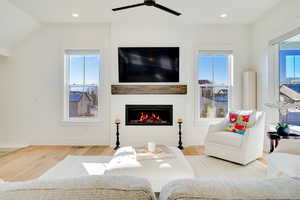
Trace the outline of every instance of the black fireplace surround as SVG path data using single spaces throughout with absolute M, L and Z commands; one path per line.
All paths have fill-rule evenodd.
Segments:
M 131 126 L 172 126 L 173 124 L 173 105 L 126 105 L 126 125 Z

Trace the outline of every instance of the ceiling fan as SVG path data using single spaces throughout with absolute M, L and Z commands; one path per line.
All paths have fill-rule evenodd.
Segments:
M 161 5 L 155 2 L 155 0 L 144 0 L 144 3 L 136 4 L 131 5 L 117 8 L 112 9 L 113 11 L 117 11 L 131 8 L 143 6 L 152 6 L 162 10 L 168 12 L 177 16 L 179 16 L 182 14 L 180 13 L 175 11 Z

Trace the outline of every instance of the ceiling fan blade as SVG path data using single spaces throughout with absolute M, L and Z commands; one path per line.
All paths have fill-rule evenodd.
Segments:
M 122 7 L 112 9 L 113 11 L 117 11 L 125 9 L 126 9 L 137 7 L 146 5 L 143 3 L 139 3 L 141 4 L 136 4 Z
M 154 7 L 158 8 L 165 11 L 175 15 L 178 16 L 182 15 L 181 14 L 181 13 L 175 11 L 163 6 L 159 4 L 155 4 Z

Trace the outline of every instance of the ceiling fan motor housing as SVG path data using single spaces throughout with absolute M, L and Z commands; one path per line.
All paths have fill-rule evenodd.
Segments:
M 144 3 L 145 5 L 150 6 L 154 6 L 156 4 L 155 0 L 145 0 Z
M 144 3 L 135 4 L 112 9 L 113 11 L 117 11 L 126 9 L 138 7 L 143 6 L 151 6 L 159 9 L 172 14 L 178 16 L 182 15 L 181 14 L 181 13 L 175 11 L 162 5 L 158 4 L 157 4 L 155 0 L 144 0 Z

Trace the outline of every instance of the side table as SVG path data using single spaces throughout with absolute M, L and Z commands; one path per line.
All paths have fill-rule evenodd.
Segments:
M 281 136 L 276 133 L 278 132 L 268 132 L 268 136 L 270 140 L 270 153 L 272 153 L 278 145 L 280 140 L 283 139 L 300 139 L 300 135 L 295 134 L 291 133 L 291 134 L 285 136 Z

